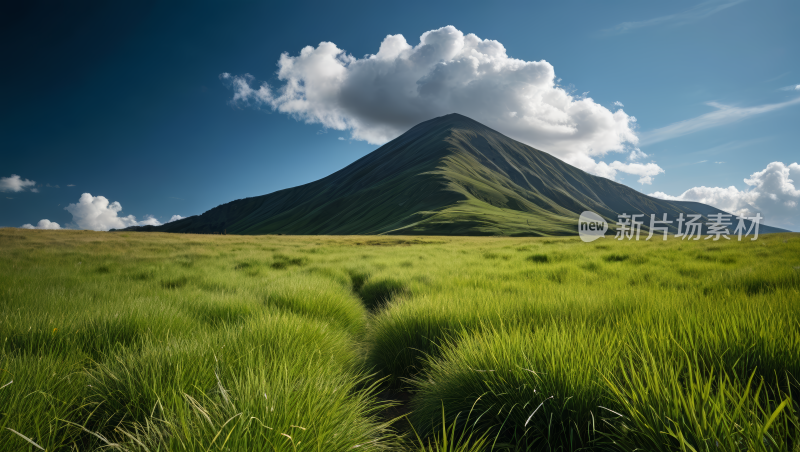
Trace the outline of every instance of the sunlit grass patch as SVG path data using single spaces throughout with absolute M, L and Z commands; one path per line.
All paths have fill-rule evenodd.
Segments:
M 285 311 L 314 318 L 335 324 L 355 335 L 359 335 L 365 327 L 366 317 L 366 310 L 359 300 L 345 287 L 332 280 L 296 272 L 290 277 L 281 276 L 266 280 L 264 290 L 264 301 L 267 306 L 275 307 Z

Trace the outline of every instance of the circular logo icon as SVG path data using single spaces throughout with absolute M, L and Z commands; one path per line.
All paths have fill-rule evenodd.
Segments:
M 608 224 L 604 219 L 594 212 L 590 211 L 584 211 L 579 218 L 579 235 L 582 241 L 587 242 L 591 242 L 599 238 L 604 237 L 605 233 L 608 229 Z

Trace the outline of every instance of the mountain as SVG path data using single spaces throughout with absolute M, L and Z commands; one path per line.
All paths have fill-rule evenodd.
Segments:
M 578 215 L 590 209 L 605 218 L 613 231 L 619 213 L 651 215 L 668 213 L 668 219 L 673 220 L 681 213 L 707 215 L 722 211 L 699 203 L 666 201 L 650 197 L 619 183 L 589 174 L 543 152 L 509 138 L 465 116 L 451 114 L 424 122 L 345 168 L 315 182 L 261 196 L 232 201 L 201 214 L 156 227 L 150 226 L 128 228 L 134 230 L 191 233 L 268 234 L 343 234 L 472 235 L 542 236 L 577 234 Z M 784 231 L 762 225 L 759 233 Z

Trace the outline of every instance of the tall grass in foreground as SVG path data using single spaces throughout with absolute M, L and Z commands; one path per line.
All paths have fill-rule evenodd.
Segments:
M 446 424 L 461 432 L 483 432 L 495 440 L 495 447 L 528 450 L 583 450 L 587 449 L 664 451 L 677 450 L 793 450 L 798 440 L 798 421 L 790 394 L 792 382 L 778 380 L 789 376 L 788 371 L 771 380 L 756 377 L 756 371 L 744 380 L 720 359 L 716 365 L 705 362 L 696 354 L 679 353 L 674 356 L 667 348 L 649 349 L 650 339 L 631 344 L 623 327 L 593 329 L 580 325 L 565 327 L 550 324 L 533 331 L 516 328 L 473 335 L 444 345 L 440 357 L 429 361 L 425 371 L 412 381 L 417 391 L 412 403 L 412 425 L 424 434 L 432 434 Z M 481 413 L 472 421 L 458 422 L 458 418 L 474 412 Z
M 381 406 L 374 398 L 372 386 L 356 373 L 358 357 L 353 345 L 344 334 L 315 321 L 280 314 L 259 316 L 251 320 L 242 328 L 225 328 L 209 340 L 178 340 L 166 346 L 147 347 L 145 353 L 123 354 L 89 371 L 88 430 L 128 443 L 130 449 L 208 450 L 216 447 L 222 450 L 343 450 L 355 448 L 380 451 L 392 443 L 388 428 L 375 417 Z
M 414 382 L 418 392 L 413 401 L 412 424 L 425 435 L 438 429 L 443 405 L 445 422 L 456 424 L 459 429 L 487 432 L 505 446 L 511 445 L 526 450 L 571 450 L 590 445 L 595 438 L 598 425 L 606 414 L 598 407 L 609 404 L 599 376 L 608 371 L 608 365 L 615 362 L 622 345 L 618 334 L 599 334 L 581 325 L 566 327 L 546 325 L 534 332 L 526 332 L 516 329 L 510 331 L 481 333 L 444 345 L 441 357 L 428 363 L 427 368 Z M 466 420 L 466 413 L 479 413 L 470 421 Z
M 754 242 L 619 242 L 608 239 L 586 245 L 574 238 L 243 237 L 64 231 L 0 230 L 0 450 L 224 450 L 239 451 L 446 450 L 798 451 L 798 378 L 800 371 L 800 240 L 797 234 L 767 235 Z M 391 393 L 412 401 L 406 406 L 390 407 Z
M 658 356 L 659 352 L 646 349 L 631 355 L 616 377 L 608 377 L 606 388 L 618 412 L 608 410 L 614 417 L 605 420 L 604 436 L 614 447 L 626 450 L 648 450 L 659 451 L 682 450 L 707 451 L 789 451 L 798 449 L 800 421 L 796 412 L 797 403 L 791 398 L 791 387 L 797 387 L 796 382 L 789 382 L 790 373 L 776 374 L 773 381 L 757 377 L 755 369 L 746 381 L 723 366 L 702 371 L 707 365 L 696 355 L 685 354 L 683 358 L 670 362 Z

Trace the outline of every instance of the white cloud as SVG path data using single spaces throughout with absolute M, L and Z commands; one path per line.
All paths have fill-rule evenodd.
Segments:
M 625 164 L 617 161 L 610 163 L 609 167 L 614 170 L 640 176 L 638 180 L 640 184 L 652 185 L 653 177 L 665 171 L 654 163 L 627 163 Z
M 641 21 L 623 22 L 610 29 L 604 31 L 607 34 L 622 34 L 637 29 L 659 25 L 681 25 L 705 18 L 731 7 L 746 0 L 708 0 L 692 7 L 682 12 L 658 17 Z
M 629 155 L 629 160 L 634 161 L 643 159 L 648 157 L 649 155 L 645 153 L 638 148 L 634 148 Z
M 161 224 L 154 216 L 150 215 L 145 215 L 144 220 L 138 222 L 137 226 L 143 226 L 147 225 L 152 226 L 160 226 Z M 130 216 L 128 216 L 134 218 L 136 217 Z
M 725 211 L 739 215 L 752 216 L 760 212 L 766 224 L 791 228 L 796 230 L 800 223 L 800 210 L 798 206 L 800 202 L 800 188 L 795 184 L 800 183 L 800 164 L 794 163 L 787 165 L 781 162 L 771 162 L 764 170 L 756 172 L 743 181 L 752 188 L 748 190 L 738 190 L 734 185 L 726 188 L 718 187 L 707 187 L 703 186 L 691 188 L 678 196 L 672 196 L 662 192 L 652 193 L 650 196 L 668 200 L 693 201 L 711 205 Z
M 76 185 L 72 184 L 69 184 L 65 186 L 69 187 L 73 187 Z
M 620 107 L 624 107 L 624 105 L 619 101 L 615 101 L 613 105 Z
M 343 141 L 346 139 L 343 137 L 338 137 L 338 140 Z
M 80 229 L 88 229 L 98 231 L 106 231 L 110 229 L 119 229 L 134 226 L 139 226 L 150 225 L 157 226 L 161 224 L 158 220 L 151 216 L 146 216 L 144 220 L 138 222 L 133 214 L 121 218 L 118 214 L 122 209 L 121 203 L 117 202 L 109 203 L 108 199 L 102 196 L 95 197 L 88 193 L 83 193 L 77 204 L 70 204 L 64 209 L 71 213 L 73 217 L 73 221 Z
M 411 46 L 402 35 L 389 35 L 383 40 L 377 53 L 360 58 L 353 57 L 329 41 L 303 48 L 297 56 L 281 54 L 277 76 L 284 83 L 276 88 L 265 83 L 256 86 L 253 75 L 220 74 L 221 81 L 233 90 L 232 104 L 239 107 L 270 108 L 304 121 L 335 130 L 349 130 L 353 139 L 382 144 L 398 136 L 420 122 L 451 113 L 461 113 L 520 141 L 548 152 L 579 168 L 607 177 L 614 177 L 617 171 L 629 172 L 630 167 L 619 162 L 612 166 L 596 160 L 610 152 L 626 152 L 637 144 L 636 119 L 618 108 L 614 113 L 585 96 L 575 96 L 558 84 L 553 66 L 546 61 L 526 61 L 509 57 L 501 42 L 481 39 L 473 34 L 464 34 L 451 25 L 422 34 L 419 45 Z
M 24 190 L 28 187 L 35 187 L 36 182 L 31 180 L 26 179 L 22 179 L 19 175 L 13 174 L 9 177 L 4 177 L 0 178 L 0 191 L 5 192 L 19 192 Z M 29 189 L 33 192 L 39 192 L 36 188 Z
M 782 90 L 787 91 L 800 91 L 800 84 L 796 85 L 787 86 L 780 89 Z
M 710 128 L 728 124 L 744 119 L 751 116 L 766 113 L 800 103 L 800 97 L 788 101 L 775 104 L 768 104 L 752 107 L 734 107 L 712 102 L 706 103 L 718 110 L 697 117 L 677 122 L 642 134 L 642 145 L 648 145 L 682 136 Z
M 169 223 L 185 218 L 179 215 L 174 215 L 166 222 Z
M 52 222 L 46 219 L 41 219 L 36 226 L 29 224 L 25 224 L 20 227 L 26 229 L 38 229 L 57 230 L 62 229 L 58 223 Z

